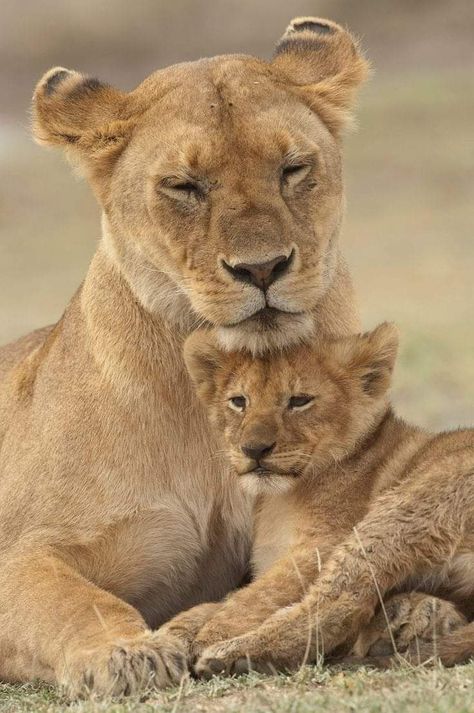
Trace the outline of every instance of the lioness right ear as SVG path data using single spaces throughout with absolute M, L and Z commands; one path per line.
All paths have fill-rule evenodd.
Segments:
M 38 83 L 33 96 L 33 134 L 38 143 L 48 145 L 57 145 L 66 147 L 70 156 L 85 169 L 105 169 L 111 160 L 117 157 L 128 141 L 134 124 L 127 109 L 128 95 L 100 81 L 61 67 L 56 67 L 45 74 Z
M 337 24 L 329 20 L 311 17 L 294 18 L 277 45 L 272 63 L 284 76 L 294 92 L 320 116 L 334 135 L 338 136 L 349 118 L 356 89 L 368 77 L 369 65 L 362 55 L 355 39 L 345 30 Z
M 225 355 L 218 345 L 217 341 L 211 333 L 205 330 L 197 330 L 188 337 L 184 345 L 184 358 L 187 369 L 193 382 L 198 394 L 203 401 L 207 402 L 211 400 L 216 390 L 216 373 L 221 366 Z

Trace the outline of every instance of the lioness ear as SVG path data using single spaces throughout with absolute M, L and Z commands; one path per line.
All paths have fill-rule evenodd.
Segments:
M 398 331 L 395 325 L 391 323 L 383 323 L 372 331 L 361 335 L 356 335 L 346 338 L 335 343 L 337 361 L 348 368 L 352 376 L 360 380 L 363 391 L 371 397 L 378 397 L 383 395 L 389 388 L 398 350 Z
M 357 42 L 349 33 L 332 21 L 310 17 L 294 18 L 277 45 L 272 63 L 285 77 L 294 90 L 322 119 L 334 135 L 338 136 L 350 117 L 349 113 L 353 104 L 355 91 L 368 75 L 369 65 L 360 52 Z
M 58 67 L 47 72 L 38 83 L 33 96 L 33 134 L 38 143 L 48 145 L 58 145 L 66 147 L 70 156 L 77 162 L 86 168 L 107 170 L 107 166 L 112 159 L 116 158 L 127 142 L 133 127 L 133 122 L 127 114 L 127 95 L 95 79 L 87 77 L 77 72 Z
M 211 400 L 216 390 L 216 373 L 222 364 L 225 356 L 223 352 L 219 347 L 216 339 L 210 332 L 203 330 L 197 330 L 190 335 L 187 339 L 184 346 L 184 359 L 188 371 L 200 398 L 207 402 Z

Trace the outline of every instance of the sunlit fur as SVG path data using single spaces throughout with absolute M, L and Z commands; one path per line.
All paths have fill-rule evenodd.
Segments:
M 337 247 L 343 204 L 341 134 L 349 118 L 355 90 L 365 77 L 366 64 L 349 33 L 331 23 L 330 35 L 316 21 L 311 32 L 304 23 L 279 44 L 271 61 L 236 54 L 189 62 L 157 71 L 129 93 L 59 66 L 46 72 L 34 91 L 32 118 L 34 136 L 40 144 L 62 147 L 79 172 L 89 180 L 103 213 L 103 234 L 84 280 L 59 321 L 0 349 L 0 679 L 26 681 L 39 678 L 64 685 L 71 694 L 92 687 L 94 694 L 134 693 L 150 683 L 157 686 L 179 681 L 186 667 L 181 646 L 151 630 L 193 602 L 216 601 L 238 586 L 247 570 L 252 528 L 252 501 L 229 474 L 230 467 L 218 450 L 210 425 L 193 391 L 182 358 L 183 339 L 195 328 L 216 325 L 232 335 L 231 346 L 248 344 L 255 352 L 310 337 L 313 332 L 348 334 L 359 326 L 350 277 Z M 236 282 L 222 264 L 266 260 L 293 250 L 291 269 L 267 289 L 268 305 L 302 315 L 259 323 L 250 317 L 265 304 L 263 293 L 248 283 Z M 312 167 L 285 181 L 282 174 L 285 163 L 303 160 Z M 192 181 L 199 186 L 199 196 L 172 187 Z M 61 205 L 61 193 L 50 198 Z

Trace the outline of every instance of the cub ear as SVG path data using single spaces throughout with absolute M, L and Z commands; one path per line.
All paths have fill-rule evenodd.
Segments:
M 105 159 L 115 158 L 126 144 L 133 128 L 133 123 L 127 113 L 127 94 L 119 91 L 95 79 L 61 67 L 57 67 L 47 72 L 38 83 L 33 96 L 33 135 L 39 144 L 64 146 L 69 149 L 69 154 L 81 163 L 92 167 L 100 161 L 103 167 Z
M 361 382 L 363 391 L 368 395 L 375 398 L 382 396 L 389 388 L 398 350 L 398 330 L 394 324 L 385 322 L 378 326 L 373 331 L 339 340 L 335 343 L 337 360 L 349 369 L 350 373 Z
M 333 135 L 338 136 L 350 117 L 349 111 L 353 106 L 355 91 L 367 77 L 369 72 L 369 64 L 362 55 L 357 42 L 347 31 L 334 22 L 324 19 L 309 17 L 302 17 L 293 19 L 276 47 L 272 63 L 285 77 L 287 81 L 304 102 L 321 117 Z
M 197 330 L 188 337 L 184 345 L 184 358 L 187 369 L 199 396 L 205 402 L 209 402 L 215 394 L 216 388 L 216 373 L 223 364 L 225 355 L 213 334 L 205 330 Z

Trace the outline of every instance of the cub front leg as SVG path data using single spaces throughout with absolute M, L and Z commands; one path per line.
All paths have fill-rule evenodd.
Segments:
M 89 582 L 70 566 L 52 547 L 18 552 L 2 562 L 0 569 L 0 653 L 0 678 L 13 681 L 26 681 L 38 678 L 63 685 L 69 694 L 75 696 L 92 692 L 102 695 L 118 695 L 134 693 L 147 686 L 160 687 L 179 682 L 186 670 L 185 656 L 177 641 L 148 630 L 142 617 L 133 607 Z
M 319 574 L 319 562 L 329 548 L 329 543 L 325 548 L 325 552 L 321 553 L 316 542 L 312 540 L 295 547 L 284 557 L 276 562 L 266 573 L 245 587 L 229 595 L 204 624 L 194 640 L 192 647 L 194 658 L 198 657 L 202 651 L 213 644 L 227 640 L 253 630 L 259 626 L 274 612 L 303 598 Z
M 278 669 L 293 669 L 321 654 L 327 655 L 344 642 L 355 640 L 360 628 L 372 618 L 380 597 L 400 585 L 411 575 L 440 566 L 459 548 L 471 510 L 465 504 L 474 502 L 474 480 L 469 472 L 464 476 L 436 482 L 436 486 L 427 478 L 408 489 L 400 487 L 379 498 L 352 536 L 337 549 L 318 580 L 301 602 L 273 614 L 256 630 L 204 650 L 196 665 L 196 674 L 207 676 L 215 673 L 240 671 L 250 666 L 260 670 L 268 664 Z
M 466 624 L 467 620 L 452 602 L 421 592 L 409 592 L 393 595 L 379 610 L 367 626 L 362 629 L 352 650 L 351 654 L 357 658 L 390 656 L 396 653 L 403 653 L 410 648 L 416 651 L 419 645 L 425 645 L 431 643 L 433 651 L 440 638 L 455 631 Z
M 222 609 L 223 603 L 218 603 L 206 603 L 197 605 L 177 615 L 170 620 L 159 629 L 159 633 L 169 641 L 176 641 L 178 645 L 186 656 L 187 660 L 189 664 L 195 659 L 195 649 L 194 647 L 197 635 L 206 623 Z

